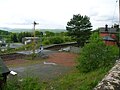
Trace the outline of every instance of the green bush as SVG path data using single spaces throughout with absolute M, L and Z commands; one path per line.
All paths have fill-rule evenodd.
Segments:
M 93 33 L 95 34 L 91 35 L 89 42 L 91 43 L 86 44 L 82 49 L 82 51 L 79 58 L 78 59 L 79 64 L 78 64 L 77 68 L 81 71 L 84 72 L 88 72 L 92 71 L 96 69 L 98 69 L 102 67 L 111 67 L 115 62 L 118 56 L 118 48 L 115 46 L 106 46 L 104 42 L 102 40 L 98 35 L 97 33 Z
M 64 42 L 70 42 L 74 40 L 70 39 L 72 38 L 67 36 L 63 38 L 64 40 Z
M 49 45 L 50 43 L 50 41 L 49 40 L 45 40 L 41 43 L 43 43 L 43 45 Z
M 49 38 L 50 43 L 55 44 L 59 44 L 64 42 L 63 38 L 59 36 L 57 36 Z
M 103 69 L 105 68 L 102 68 L 88 73 L 84 73 L 80 72 L 79 74 L 79 71 L 75 70 L 69 73 L 68 73 L 62 77 L 59 78 L 54 81 L 55 82 L 50 83 L 50 84 L 47 90 L 93 90 L 93 89 L 98 83 L 103 78 L 107 72 L 108 72 L 109 68 Z M 52 89 L 49 88 L 52 87 Z
M 74 41 L 70 38 L 72 37 L 64 36 L 66 37 L 62 36 L 64 37 L 58 36 L 54 36 L 52 37 L 48 37 L 44 38 L 42 44 L 43 42 L 43 45 L 56 44 L 64 43 L 65 42 L 69 42 Z

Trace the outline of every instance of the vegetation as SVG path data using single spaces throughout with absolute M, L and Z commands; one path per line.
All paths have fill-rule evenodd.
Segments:
M 26 37 L 30 37 L 33 36 L 31 32 L 23 32 L 19 33 L 11 33 L 10 37 L 12 42 L 22 42 L 22 38 Z
M 31 37 L 32 35 L 32 33 L 28 32 L 21 32 L 20 34 L 19 32 L 16 38 L 18 39 L 18 42 L 22 42 L 22 38 L 27 37 Z
M 108 72 L 109 68 L 103 69 L 105 68 L 103 68 L 87 73 L 82 73 L 81 71 L 81 73 L 77 70 L 76 69 L 63 76 L 51 81 L 39 81 L 40 79 L 36 77 L 30 77 L 24 78 L 21 80 L 16 77 L 10 78 L 7 83 L 6 90 L 92 90 L 97 84 L 104 76 L 107 72 Z
M 22 79 L 21 78 L 21 82 L 17 77 L 16 75 L 15 77 L 14 77 L 11 79 L 9 79 L 5 88 L 5 90 L 44 90 L 45 87 L 44 84 L 39 81 L 39 78 L 33 77 L 29 77 Z
M 45 30 L 46 37 L 50 37 L 55 36 L 55 33 L 54 32 L 46 31 Z
M 0 35 L 9 35 L 10 33 L 10 32 L 2 30 L 0 30 Z
M 25 50 L 31 50 L 31 47 L 33 47 L 32 43 L 31 43 L 27 45 L 21 46 L 23 47 L 13 49 L 9 47 L 10 45 L 10 43 L 24 43 L 23 40 L 24 37 L 33 37 L 33 33 L 31 32 L 27 32 L 13 33 L 6 31 L 4 32 L 0 31 L 1 34 L 5 34 L 0 36 L 0 40 L 5 41 L 7 42 L 3 43 L 3 41 L 1 45 L 1 42 L 0 44 L 2 47 L 4 43 L 4 45 L 5 47 L 7 43 L 8 48 L 7 46 L 7 50 L 3 51 L 0 52 L 6 54 L 11 53 L 15 53 L 16 51 Z M 45 33 L 37 31 L 35 33 L 37 38 L 38 36 L 39 38 L 39 39 L 35 47 L 35 48 L 39 48 L 41 44 L 43 45 L 58 44 L 68 42 L 73 42 L 73 39 L 72 41 L 71 37 L 68 36 L 67 32 L 61 32 L 57 33 L 48 31 L 43 32 Z
M 36 29 L 36 31 L 43 32 L 48 31 L 56 33 L 65 32 L 67 30 L 63 29 Z M 17 29 L 18 28 L 10 30 L 10 32 L 14 33 L 27 32 L 31 32 L 32 34 L 33 30 L 34 29 L 21 29 L 19 28 Z
M 52 89 L 50 90 L 93 90 L 93 89 L 104 76 L 110 69 L 114 64 L 116 59 L 118 56 L 118 48 L 115 46 L 106 46 L 99 36 L 98 33 L 93 33 L 90 38 L 89 43 L 84 46 L 80 55 L 78 59 L 78 65 L 77 67 L 79 71 L 77 71 L 77 70 L 70 73 L 54 81 L 48 86 L 48 90 L 49 90 L 50 86 Z
M 87 73 L 83 73 L 76 70 L 74 70 L 74 71 L 70 73 L 65 75 L 66 76 L 61 77 L 56 80 L 55 80 L 49 84 L 46 90 L 93 90 L 93 89 L 104 76 L 107 72 L 108 72 L 109 68 L 103 69 L 105 68 L 103 68 Z
M 0 40 L 3 40 L 10 41 L 10 36 L 8 36 L 12 33 L 7 31 L 1 30 L 0 31 Z
M 71 39 L 68 35 L 67 32 L 54 33 L 54 32 L 47 31 L 43 32 L 45 33 L 37 31 L 35 33 L 38 38 L 39 36 L 41 40 L 41 37 L 43 42 L 48 42 L 46 41 L 50 40 L 50 44 L 54 44 L 61 43 L 68 41 L 71 41 Z M 13 42 L 22 42 L 22 38 L 27 37 L 33 37 L 33 34 L 30 32 L 22 32 L 20 33 L 11 33 L 10 36 L 10 41 Z
M 62 38 L 58 36 L 54 37 L 53 37 L 49 39 L 50 43 L 55 44 L 59 44 L 64 42 L 63 38 Z
M 118 58 L 118 48 L 115 46 L 106 46 L 102 40 L 96 32 L 91 35 L 91 32 L 90 32 L 92 25 L 91 27 L 90 18 L 87 16 L 82 16 L 79 14 L 77 15 L 73 15 L 73 18 L 67 23 L 67 27 L 66 28 L 68 32 L 54 33 L 55 32 L 46 31 L 45 33 L 37 31 L 35 32 L 36 36 L 42 38 L 37 44 L 39 46 L 35 46 L 38 48 L 42 42 L 43 45 L 54 44 L 58 44 L 66 42 L 71 42 L 73 38 L 78 44 L 78 46 L 82 46 L 83 47 L 81 52 L 79 58 L 77 58 L 77 68 L 78 69 L 74 68 L 74 71 L 72 71 L 63 76 L 60 77 L 54 80 L 47 83 L 40 81 L 40 79 L 35 77 L 30 77 L 24 78 L 21 80 L 20 81 L 17 77 L 9 78 L 7 84 L 5 88 L 7 90 L 92 90 L 114 64 L 116 59 Z M 30 32 L 22 32 L 20 33 L 8 33 L 11 34 L 7 37 L 9 38 L 8 41 L 10 40 L 10 42 L 22 42 L 22 38 L 25 37 L 30 37 L 34 35 Z M 22 50 L 26 48 L 27 50 L 31 50 L 32 44 L 33 43 L 29 44 L 20 48 L 14 50 L 8 49 L 11 53 L 12 52 L 19 50 Z M 89 43 L 87 44 L 84 43 L 89 39 Z M 8 36 L 7 32 L 4 32 L 6 36 L 7 34 Z
M 73 17 L 67 24 L 66 30 L 68 31 L 69 36 L 71 36 L 76 42 L 77 40 L 78 46 L 84 46 L 84 44 L 86 41 L 86 39 L 87 41 L 91 33 L 90 30 L 91 32 L 91 26 L 92 28 L 91 24 L 90 19 L 89 17 L 85 15 L 86 16 L 83 16 L 79 14 L 75 15 L 73 15 Z
M 115 46 L 106 46 L 105 44 L 101 39 L 98 34 L 99 33 L 93 33 L 91 36 L 89 42 L 91 43 L 86 44 L 83 48 L 79 58 L 78 59 L 78 63 L 79 63 L 77 67 L 78 67 L 78 69 L 82 72 L 88 72 L 104 67 L 104 68 L 113 66 L 115 62 L 115 61 L 118 57 L 118 48 Z
M 13 42 L 18 42 L 17 35 L 18 34 L 14 33 L 10 35 L 12 36 L 10 37 Z
M 120 40 L 120 32 L 119 25 L 115 24 L 114 24 L 113 28 L 116 28 L 117 33 L 116 34 L 116 41 L 119 48 L 120 46 L 119 42 Z

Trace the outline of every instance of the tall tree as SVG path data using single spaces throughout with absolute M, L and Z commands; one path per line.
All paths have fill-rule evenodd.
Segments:
M 17 35 L 16 33 L 12 33 L 11 36 L 11 40 L 14 42 L 18 42 Z
M 89 17 L 85 15 L 86 16 L 83 16 L 79 14 L 75 15 L 73 15 L 73 18 L 69 21 L 67 23 L 66 30 L 68 31 L 68 35 L 72 37 L 73 39 L 77 41 L 78 46 L 84 46 L 84 44 L 86 41 L 86 39 L 87 41 L 90 36 L 91 32 L 90 31 L 92 30 L 92 26 L 90 20 L 90 18 Z
M 21 42 L 22 42 L 22 38 L 24 37 L 22 32 L 18 34 L 18 41 Z

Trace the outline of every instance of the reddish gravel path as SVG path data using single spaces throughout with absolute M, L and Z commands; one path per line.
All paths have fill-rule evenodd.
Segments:
M 58 64 L 66 66 L 74 66 L 75 64 L 75 60 L 78 55 L 72 53 L 68 53 L 63 52 L 59 53 L 55 53 L 50 55 L 48 59 L 48 62 L 52 62 Z

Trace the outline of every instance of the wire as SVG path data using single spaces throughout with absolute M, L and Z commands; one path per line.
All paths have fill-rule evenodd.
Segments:
M 114 11 L 113 14 L 112 23 L 113 25 L 115 14 L 117 5 L 118 1 L 119 0 L 116 0 L 115 5 Z

